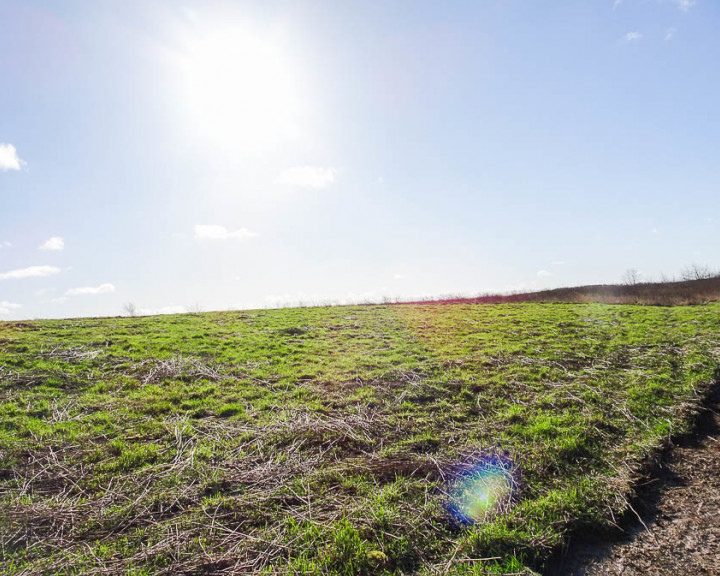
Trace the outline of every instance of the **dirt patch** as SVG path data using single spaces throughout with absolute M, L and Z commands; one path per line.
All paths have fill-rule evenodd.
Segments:
M 720 574 L 720 402 L 716 401 L 701 418 L 696 436 L 678 441 L 662 462 L 659 475 L 640 489 L 639 506 L 635 507 L 640 517 L 626 527 L 624 538 L 616 542 L 579 541 L 572 543 L 566 553 L 548 573 L 575 576 L 648 576 L 677 574 L 710 575 Z

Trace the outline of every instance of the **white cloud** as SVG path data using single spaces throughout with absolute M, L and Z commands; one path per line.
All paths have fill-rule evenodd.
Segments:
M 629 42 L 637 41 L 643 38 L 642 34 L 638 32 L 630 32 L 625 35 L 625 40 Z
M 228 231 L 225 227 L 218 225 L 195 225 L 195 239 L 200 240 L 222 240 L 235 239 L 244 240 L 258 235 L 245 228 L 241 228 L 235 231 Z
M 285 170 L 280 174 L 277 180 L 279 184 L 301 188 L 318 189 L 324 188 L 334 183 L 337 172 L 336 169 L 305 165 L 307 166 L 292 167 Z
M 553 276 L 554 275 L 550 272 L 546 270 L 540 270 L 537 272 L 537 276 L 540 278 L 545 278 Z
M 696 0 L 668 0 L 673 4 L 677 6 L 680 10 L 685 12 L 687 11 L 696 4 Z M 614 10 L 623 3 L 624 0 L 614 0 L 613 5 L 613 10 Z M 659 0 L 659 2 L 663 2 L 667 0 Z
M 13 310 L 16 310 L 23 307 L 19 304 L 6 301 L 0 301 L 0 316 L 3 316 L 11 314 Z
M 0 249 L 12 247 L 12 244 L 8 241 L 2 241 L 4 242 L 0 242 Z
M 673 4 L 674 4 L 682 11 L 687 11 L 693 6 L 696 4 L 696 0 L 671 0 Z
M 45 277 L 57 274 L 61 271 L 60 268 L 49 266 L 31 266 L 26 268 L 13 270 L 6 272 L 0 274 L 0 280 L 13 279 L 21 279 L 33 277 Z
M 405 278 L 406 277 L 402 274 L 397 273 L 392 277 L 396 280 L 400 280 Z
M 186 7 L 180 9 L 181 14 L 189 21 L 193 23 L 198 23 L 199 19 L 198 13 L 194 10 Z
M 664 37 L 665 41 L 668 41 L 672 39 L 676 32 L 676 28 L 674 27 L 670 27 L 666 32 Z
M 51 287 L 52 288 L 45 288 L 37 290 L 34 293 L 35 295 L 40 296 L 50 294 L 56 291 L 56 289 Z
M 0 143 L 0 171 L 20 170 L 25 163 L 25 162 L 18 157 L 16 149 L 13 145 L 9 144 Z
M 151 315 L 174 314 L 179 314 L 186 313 L 187 309 L 183 306 L 175 305 L 171 305 L 167 306 L 153 309 L 149 308 L 142 308 L 138 309 L 138 314 L 145 316 Z
M 64 248 L 64 241 L 62 237 L 51 237 L 37 248 L 41 250 L 52 251 L 62 251 Z
M 554 266 L 561 266 L 565 264 L 565 261 L 557 260 L 550 263 Z
M 115 286 L 109 283 L 105 283 L 95 287 L 82 287 L 70 289 L 65 292 L 65 296 L 92 295 L 110 293 L 115 292 Z

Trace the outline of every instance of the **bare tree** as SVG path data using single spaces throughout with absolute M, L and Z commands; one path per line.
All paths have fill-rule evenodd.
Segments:
M 186 307 L 187 312 L 193 314 L 198 314 L 203 312 L 203 308 L 199 302 L 195 302 L 195 303 Z
M 138 315 L 138 311 L 134 303 L 130 302 L 128 302 L 123 305 L 123 310 L 126 314 L 127 316 L 134 317 Z
M 701 265 L 696 263 L 692 263 L 691 265 L 687 267 L 682 271 L 681 276 L 683 280 L 696 280 L 712 278 L 714 275 L 712 271 L 709 266 L 705 265 Z
M 623 284 L 628 285 L 637 285 L 640 281 L 640 275 L 639 271 L 635 268 L 630 268 L 626 270 L 621 279 Z

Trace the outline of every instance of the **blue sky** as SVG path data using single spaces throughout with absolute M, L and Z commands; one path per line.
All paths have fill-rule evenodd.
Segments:
M 691 262 L 717 267 L 720 244 L 720 34 L 720 4 L 709 0 L 477 1 L 337 1 L 177 2 L 151 0 L 115 2 L 0 0 L 0 319 L 120 314 L 128 301 L 144 312 L 261 307 L 297 302 L 324 302 L 513 290 L 616 281 L 632 266 L 648 278 L 677 273 Z

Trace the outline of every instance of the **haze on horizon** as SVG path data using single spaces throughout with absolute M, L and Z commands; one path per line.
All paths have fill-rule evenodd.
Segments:
M 179 311 L 198 305 L 204 309 L 255 308 L 300 301 L 336 301 L 516 290 L 619 281 L 627 268 L 637 268 L 645 279 L 678 272 L 692 261 L 716 267 L 720 236 L 720 127 L 719 4 L 705 0 L 602 0 L 548 3 L 499 0 L 438 2 L 408 0 L 379 3 L 295 0 L 88 3 L 80 0 L 3 0 L 0 9 L 0 320 L 122 314 L 123 303 L 133 302 L 142 313 Z

